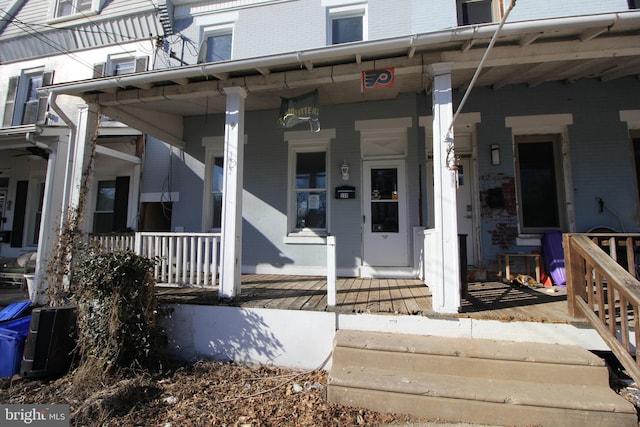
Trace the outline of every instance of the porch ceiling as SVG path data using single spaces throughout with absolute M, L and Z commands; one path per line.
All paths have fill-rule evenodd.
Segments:
M 278 109 L 281 97 L 291 97 L 318 88 L 322 105 L 359 102 L 394 98 L 400 93 L 430 91 L 431 78 L 429 64 L 451 62 L 453 88 L 465 92 L 496 29 L 496 23 L 378 41 L 355 43 L 267 57 L 196 65 L 52 86 L 44 90 L 81 96 L 87 102 L 100 104 L 106 114 L 144 131 L 158 122 L 165 123 L 165 136 L 178 136 L 183 117 L 224 112 L 226 99 L 223 88 L 240 85 L 247 89 L 246 110 Z M 491 87 L 497 90 L 507 85 L 522 84 L 532 87 L 548 81 L 563 81 L 569 83 L 588 78 L 597 78 L 606 81 L 631 76 L 640 77 L 640 11 L 614 14 L 506 24 L 475 85 Z M 395 86 L 391 89 L 362 92 L 360 82 L 362 70 L 395 67 Z

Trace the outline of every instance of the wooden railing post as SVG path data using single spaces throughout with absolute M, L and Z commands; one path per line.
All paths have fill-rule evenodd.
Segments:
M 574 254 L 572 248 L 572 234 L 563 234 L 563 243 L 565 258 L 565 267 L 567 292 L 568 310 L 569 314 L 573 317 L 584 317 L 578 307 L 576 300 L 576 296 L 581 296 L 585 301 L 587 298 L 585 283 L 585 273 L 582 259 Z
M 336 240 L 335 236 L 327 236 L 327 305 L 331 307 L 336 306 Z

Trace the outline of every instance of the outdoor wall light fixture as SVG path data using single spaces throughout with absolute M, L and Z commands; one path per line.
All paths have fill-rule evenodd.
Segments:
M 348 165 L 346 160 L 344 160 L 342 164 L 340 170 L 341 168 L 342 179 L 345 181 L 349 180 L 349 165 Z
M 500 150 L 499 145 L 495 144 L 491 144 L 490 148 L 491 152 L 491 165 L 500 165 Z

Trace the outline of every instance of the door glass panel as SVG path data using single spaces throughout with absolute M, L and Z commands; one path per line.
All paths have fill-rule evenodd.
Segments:
M 378 232 L 395 233 L 399 232 L 398 198 L 397 185 L 397 168 L 387 168 L 385 169 L 371 169 L 371 232 Z
M 524 228 L 555 228 L 560 226 L 559 215 L 556 175 L 554 163 L 554 151 L 552 142 L 518 143 L 518 161 L 521 191 L 523 224 Z

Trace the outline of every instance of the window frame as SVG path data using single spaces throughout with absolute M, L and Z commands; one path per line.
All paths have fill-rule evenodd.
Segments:
M 503 13 L 502 1 L 498 0 L 456 0 L 456 4 L 457 20 L 458 26 L 478 25 L 482 24 L 491 23 L 497 22 L 501 20 Z M 491 10 L 491 21 L 477 22 L 469 22 L 465 23 L 463 17 L 463 9 L 465 4 L 474 3 L 481 3 L 484 2 L 491 2 L 490 6 Z
M 215 158 L 223 158 L 223 174 L 224 172 L 224 137 L 219 136 L 217 137 L 207 137 L 203 138 L 202 144 L 205 148 L 205 173 L 203 189 L 202 224 L 202 230 L 210 232 L 221 232 L 221 228 L 216 228 L 213 220 L 214 216 L 213 204 L 215 191 L 211 187 L 213 182 Z M 223 179 L 222 188 L 220 192 L 223 196 L 223 205 L 220 213 L 221 217 L 224 204 L 224 174 Z
M 367 17 L 368 13 L 368 5 L 365 3 L 360 3 L 351 5 L 330 7 L 327 8 L 327 26 L 326 30 L 327 34 L 327 45 L 334 45 L 364 41 L 368 40 L 368 21 Z M 361 17 L 362 21 L 362 36 L 360 40 L 357 40 L 345 42 L 338 42 L 334 41 L 333 26 L 333 22 L 336 20 L 351 18 L 355 18 L 356 17 Z
M 301 132 L 285 132 L 285 139 L 288 143 L 288 169 L 287 202 L 287 235 L 284 243 L 323 243 L 326 236 L 330 234 L 331 226 L 330 216 L 331 208 L 331 152 L 330 148 L 331 140 L 335 138 L 335 129 L 324 129 L 317 133 Z M 323 189 L 314 188 L 313 192 L 325 192 L 325 227 L 319 228 L 297 227 L 297 199 L 296 194 L 301 191 L 309 191 L 309 189 L 297 189 L 296 184 L 297 158 L 298 153 L 314 153 L 322 151 L 325 155 L 325 185 Z
M 233 58 L 234 48 L 234 23 L 225 23 L 227 24 L 203 26 L 201 29 L 201 38 L 200 49 L 197 62 L 200 63 L 219 62 L 231 60 Z M 219 37 L 221 36 L 230 36 L 231 40 L 229 54 L 230 57 L 213 61 L 209 61 L 208 56 L 209 58 L 209 39 L 215 37 Z
M 5 100 L 5 110 L 3 114 L 3 127 L 9 127 L 42 123 L 45 119 L 46 112 L 48 108 L 48 99 L 46 95 L 36 93 L 36 97 L 32 99 L 30 97 L 31 82 L 38 77 L 41 81 L 39 87 L 50 85 L 53 81 L 53 72 L 45 70 L 45 67 L 36 67 L 22 70 L 20 74 L 7 79 L 7 96 Z M 33 121 L 29 120 L 25 116 L 28 110 L 32 110 L 36 113 Z M 31 108 L 27 107 L 31 104 Z
M 93 233 L 108 233 L 113 231 L 113 220 L 115 216 L 115 208 L 116 192 L 117 184 L 116 177 L 102 177 L 96 180 L 95 189 L 95 194 L 93 206 L 92 221 L 91 229 Z M 100 195 L 100 183 L 112 182 L 113 184 L 114 197 L 113 198 L 113 205 L 110 211 L 98 209 L 98 202 Z M 96 216 L 99 214 L 111 214 L 111 231 L 96 231 Z
M 546 230 L 552 229 L 563 230 L 567 229 L 567 221 L 566 200 L 562 159 L 562 134 L 551 133 L 553 134 L 521 135 L 514 135 L 514 147 L 515 177 L 516 183 L 515 187 L 518 210 L 518 226 L 520 235 L 540 235 Z M 532 227 L 524 225 L 522 186 L 522 173 L 520 169 L 519 152 L 519 145 L 531 143 L 541 143 L 551 141 L 554 159 L 554 173 L 556 192 L 556 198 L 558 221 L 558 226 L 552 226 Z
M 72 3 L 72 7 L 73 11 L 69 14 L 61 15 L 59 12 L 62 1 L 60 0 L 51 0 L 48 15 L 50 23 L 69 21 L 81 17 L 90 17 L 99 14 L 106 0 L 90 0 L 90 6 L 84 10 L 78 10 L 73 4 L 76 4 L 82 0 L 73 0 L 64 3 Z

